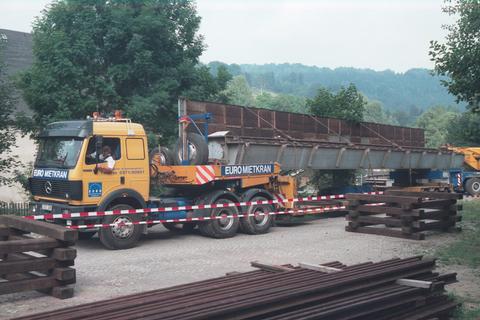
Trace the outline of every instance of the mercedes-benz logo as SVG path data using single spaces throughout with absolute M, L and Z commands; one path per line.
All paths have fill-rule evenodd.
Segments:
M 50 181 L 46 181 L 44 185 L 44 189 L 46 193 L 47 194 L 51 194 L 53 190 L 53 189 L 52 185 Z

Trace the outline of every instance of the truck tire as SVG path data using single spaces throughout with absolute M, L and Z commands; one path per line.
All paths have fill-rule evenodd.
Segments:
M 240 219 L 240 227 L 243 232 L 247 234 L 261 234 L 268 233 L 271 226 L 272 226 L 274 218 L 272 215 L 263 215 L 266 213 L 275 211 L 274 206 L 267 204 L 261 204 L 259 205 L 254 205 L 247 207 L 245 213 L 247 213 L 249 216 Z M 269 199 L 262 196 L 256 196 L 246 201 L 264 201 Z
M 208 163 L 208 146 L 203 136 L 196 133 L 189 132 L 187 135 L 187 140 L 189 148 L 189 155 L 190 165 L 202 165 Z M 180 139 L 175 146 L 174 151 L 174 161 L 176 165 L 182 165 L 182 142 Z
M 162 222 L 162 225 L 168 230 L 177 233 L 192 233 L 196 226 L 196 223 L 178 223 Z
M 219 239 L 224 238 L 229 238 L 235 236 L 239 228 L 240 223 L 238 217 L 234 218 L 227 218 L 215 219 L 204 221 L 199 223 L 199 229 L 202 235 L 210 237 Z M 238 216 L 239 212 L 237 207 L 232 206 L 232 207 L 219 208 L 215 208 L 211 210 L 210 216 L 213 217 L 224 216 L 237 215 Z M 218 204 L 224 204 L 235 203 L 229 199 L 223 198 L 219 198 L 213 203 Z
M 100 241 L 105 247 L 111 250 L 115 250 L 132 248 L 139 240 L 142 234 L 142 226 L 137 224 L 133 225 L 129 225 L 101 228 L 98 232 Z M 105 216 L 102 223 L 107 224 L 139 221 L 141 217 L 137 214 L 129 214 L 125 215 L 117 215 Z M 108 209 L 111 210 L 119 210 L 134 209 L 132 206 L 125 204 L 118 204 Z
M 465 183 L 465 189 L 470 195 L 475 196 L 480 195 L 480 179 L 478 178 L 469 178 Z

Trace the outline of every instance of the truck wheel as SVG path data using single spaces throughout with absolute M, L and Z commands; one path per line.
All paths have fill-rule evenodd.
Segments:
M 96 231 L 79 231 L 78 235 L 78 239 L 81 240 L 89 240 L 98 232 Z
M 267 233 L 272 225 L 273 220 L 273 216 L 264 213 L 274 212 L 275 211 L 272 205 L 266 204 L 259 205 L 253 205 L 248 207 L 245 213 L 249 216 L 240 219 L 240 226 L 242 231 L 247 234 L 262 234 Z M 262 196 L 257 196 L 247 201 L 264 201 L 269 200 Z
M 189 132 L 187 135 L 187 139 L 189 151 L 189 155 L 190 165 L 202 165 L 208 163 L 208 146 L 203 136 L 196 133 Z M 176 145 L 174 151 L 174 158 L 175 164 L 180 165 L 182 164 L 182 142 L 183 141 L 179 140 Z
M 465 189 L 470 195 L 475 196 L 480 195 L 480 179 L 478 178 L 469 178 L 465 183 Z
M 195 229 L 196 225 L 195 223 L 176 223 L 162 222 L 162 225 L 167 229 L 170 231 L 178 233 L 191 233 Z
M 238 216 L 239 211 L 237 207 L 227 207 L 223 208 L 216 208 L 212 209 L 210 216 L 213 217 L 222 217 L 199 223 L 199 229 L 202 235 L 214 238 L 229 238 L 235 236 L 240 224 Z M 233 201 L 223 198 L 219 198 L 213 203 L 218 204 L 227 204 L 234 203 Z M 231 218 L 226 217 L 232 215 L 237 215 L 237 217 Z
M 133 225 L 121 225 L 124 223 L 129 223 L 141 220 L 140 216 L 136 214 L 130 214 L 126 215 L 117 215 L 105 216 L 102 223 L 107 224 L 115 223 L 116 226 L 105 228 L 101 228 L 99 231 L 99 237 L 102 244 L 107 248 L 112 250 L 125 249 L 131 248 L 137 243 L 141 236 L 142 232 L 142 226 L 137 224 Z M 134 209 L 132 206 L 125 204 L 118 204 L 108 209 L 111 210 L 117 210 Z

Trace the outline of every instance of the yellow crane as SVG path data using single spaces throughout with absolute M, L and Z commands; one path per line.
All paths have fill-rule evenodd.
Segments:
M 447 149 L 464 155 L 464 163 L 468 170 L 461 169 L 455 170 L 450 170 L 451 181 L 453 185 L 456 190 L 462 190 L 467 192 L 471 195 L 476 196 L 480 195 L 480 147 L 458 147 L 447 145 L 446 148 Z
M 467 165 L 475 170 L 480 171 L 480 147 L 456 147 L 448 145 L 447 146 L 448 150 L 463 154 L 465 158 L 464 161 Z

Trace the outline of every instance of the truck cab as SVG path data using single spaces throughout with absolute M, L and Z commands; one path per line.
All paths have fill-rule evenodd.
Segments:
M 105 209 L 105 201 L 113 194 L 131 189 L 130 194 L 124 194 L 125 199 L 140 204 L 148 200 L 149 190 L 149 165 L 146 133 L 141 125 L 125 122 L 98 122 L 91 120 L 83 121 L 68 121 L 52 123 L 39 135 L 39 148 L 32 175 L 30 179 L 30 188 L 35 201 L 41 201 L 43 205 L 38 210 L 60 213 L 65 210 L 84 211 L 93 208 Z M 104 163 L 100 155 L 103 146 L 108 146 L 111 150 L 115 164 L 112 173 L 104 173 L 97 168 Z
M 118 209 L 144 208 L 148 199 L 150 185 L 147 140 L 144 128 L 139 124 L 132 123 L 127 119 L 112 118 L 108 119 L 90 119 L 78 121 L 63 121 L 49 124 L 39 135 L 39 147 L 37 156 L 29 183 L 30 189 L 33 196 L 35 214 L 95 211 Z M 106 146 L 110 150 L 114 162 L 113 169 L 108 174 L 100 168 L 106 165 L 102 156 L 102 152 Z M 89 232 L 81 235 L 90 236 L 95 232 Z M 54 222 L 61 223 L 68 223 L 63 219 Z

